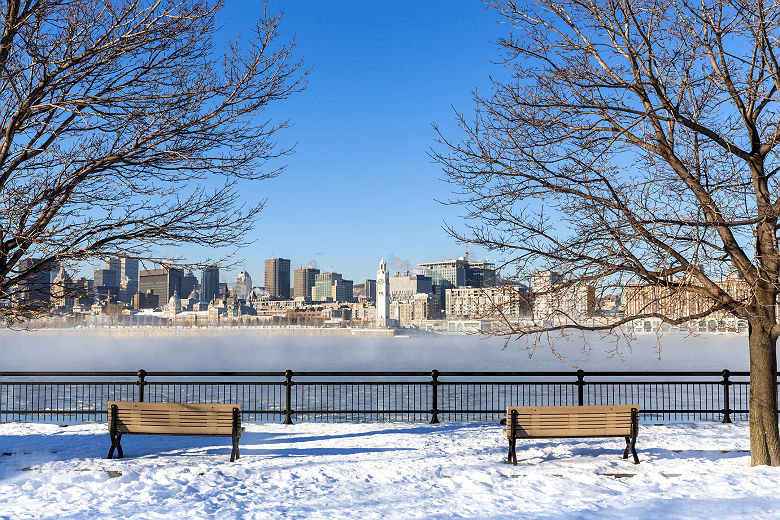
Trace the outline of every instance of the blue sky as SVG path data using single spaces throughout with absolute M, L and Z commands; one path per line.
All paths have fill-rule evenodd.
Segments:
M 408 261 L 413 268 L 417 263 L 461 256 L 464 249 L 442 230 L 443 221 L 459 225 L 458 209 L 437 203 L 450 197 L 450 186 L 442 181 L 443 173 L 426 154 L 436 138 L 431 123 L 437 123 L 449 136 L 457 135 L 452 107 L 468 112 L 472 109 L 471 91 L 488 92 L 490 75 L 501 74 L 503 67 L 494 63 L 500 53 L 492 43 L 507 30 L 479 0 L 433 1 L 429 2 L 295 1 L 268 0 L 269 11 L 283 12 L 282 38 L 295 37 L 297 51 L 311 71 L 307 90 L 271 108 L 269 115 L 294 123 L 278 137 L 282 144 L 297 143 L 295 154 L 286 159 L 287 169 L 279 178 L 245 185 L 243 195 L 247 202 L 267 198 L 267 205 L 253 233 L 254 245 L 239 252 L 240 266 L 221 275 L 224 281 L 232 282 L 243 267 L 251 274 L 256 285 L 263 285 L 264 258 L 290 257 L 294 269 L 315 261 L 321 270 L 334 270 L 359 283 L 374 276 L 381 257 Z M 260 1 L 229 0 L 220 17 L 226 32 L 248 35 L 263 9 Z M 486 257 L 487 251 L 471 249 L 472 257 Z M 198 253 L 184 249 L 177 253 L 189 258 Z

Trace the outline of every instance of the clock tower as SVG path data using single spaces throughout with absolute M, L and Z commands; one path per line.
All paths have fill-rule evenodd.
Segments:
M 386 268 L 386 264 L 384 258 L 380 262 L 379 270 L 377 271 L 376 300 L 377 317 L 376 322 L 378 328 L 387 328 L 390 303 L 390 287 L 389 274 Z

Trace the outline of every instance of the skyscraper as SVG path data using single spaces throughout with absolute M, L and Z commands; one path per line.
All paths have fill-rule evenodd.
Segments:
M 197 289 L 197 279 L 192 271 L 188 271 L 186 275 L 182 279 L 182 294 L 179 296 L 182 298 L 188 298 L 191 294 L 191 293 Z
M 181 283 L 183 275 L 183 271 L 176 269 L 168 269 L 167 268 L 152 270 L 142 270 L 139 274 L 139 292 L 146 294 L 150 289 L 154 295 L 159 296 L 159 304 L 162 305 L 167 302 L 174 293 L 181 294 Z
M 133 300 L 133 296 L 138 292 L 139 274 L 139 263 L 138 259 L 130 258 L 121 258 L 120 265 L 119 281 L 120 283 L 120 292 L 123 296 L 123 300 L 127 303 L 131 303 Z
M 46 306 L 50 303 L 51 293 L 51 277 L 49 265 L 42 264 L 40 259 L 36 258 L 26 258 L 19 262 L 19 273 L 28 272 L 24 278 L 12 291 L 14 300 L 21 303 L 27 308 L 36 309 Z
M 328 272 L 315 275 L 315 284 L 312 293 L 312 300 L 317 301 L 325 301 L 334 299 L 333 290 L 334 282 L 343 278 L 341 274 L 332 272 Z
M 364 294 L 368 302 L 376 302 L 376 294 L 377 284 L 376 280 L 367 279 L 364 284 Z
M 118 277 L 121 272 L 121 259 L 117 257 L 110 257 L 105 260 L 105 265 L 104 270 L 112 270 L 116 272 Z
M 106 297 L 110 295 L 113 299 L 119 296 L 119 270 L 109 269 L 94 269 L 94 287 L 96 292 L 99 296 Z
M 294 298 L 302 298 L 308 300 L 312 298 L 312 289 L 315 285 L 316 279 L 316 275 L 320 274 L 320 270 L 315 268 L 303 268 L 294 270 Z
M 265 259 L 265 290 L 272 298 L 283 299 L 290 299 L 290 260 L 282 258 Z
M 53 306 L 59 308 L 71 309 L 73 307 L 74 299 L 73 295 L 74 291 L 72 280 L 63 267 L 61 267 L 53 282 L 51 290 L 51 301 Z
M 236 298 L 242 300 L 246 300 L 252 291 L 252 281 L 251 277 L 247 271 L 243 271 L 238 274 L 234 288 Z
M 201 301 L 210 303 L 219 293 L 219 269 L 215 266 L 211 266 L 203 269 L 201 283 Z

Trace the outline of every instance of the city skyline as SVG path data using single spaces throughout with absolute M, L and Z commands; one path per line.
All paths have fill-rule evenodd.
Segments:
M 388 5 L 373 3 L 341 2 L 324 4 L 268 2 L 269 12 L 283 11 L 282 35 L 296 38 L 296 51 L 312 69 L 307 90 L 268 110 L 270 116 L 294 125 L 278 135 L 282 146 L 297 144 L 295 153 L 282 161 L 288 168 L 277 179 L 242 184 L 243 197 L 250 202 L 266 199 L 266 206 L 249 240 L 254 242 L 237 253 L 237 266 L 220 272 L 223 281 L 233 281 L 241 270 L 262 277 L 264 259 L 278 257 L 291 258 L 291 269 L 304 267 L 314 260 L 322 271 L 336 270 L 356 281 L 373 278 L 380 258 L 385 257 L 391 269 L 393 256 L 414 266 L 419 262 L 464 256 L 464 245 L 456 243 L 442 228 L 444 222 L 460 225 L 456 209 L 436 202 L 450 198 L 450 186 L 442 181 L 443 175 L 426 153 L 435 143 L 434 123 L 456 135 L 453 107 L 466 112 L 472 105 L 471 90 L 489 88 L 489 75 L 502 73 L 501 68 L 491 63 L 497 52 L 491 42 L 501 30 L 494 15 L 478 2 L 462 1 L 448 2 L 446 10 L 436 5 L 405 2 Z M 263 5 L 243 0 L 228 3 L 219 17 L 225 35 L 240 33 L 246 37 L 263 11 Z M 159 251 L 161 256 L 201 261 L 214 252 L 187 246 Z M 485 258 L 486 252 L 472 247 L 473 258 Z M 366 20 L 383 20 L 382 24 L 366 24 Z

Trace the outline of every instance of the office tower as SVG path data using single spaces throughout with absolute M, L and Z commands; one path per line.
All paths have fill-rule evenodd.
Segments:
M 183 276 L 183 271 L 176 269 L 171 269 L 164 268 L 152 270 L 142 270 L 139 274 L 139 293 L 147 293 L 150 291 L 159 298 L 159 303 L 166 303 L 174 293 L 180 294 L 182 288 L 181 284 Z
M 117 257 L 110 257 L 105 260 L 105 265 L 104 270 L 111 270 L 117 272 L 118 277 L 121 272 L 121 259 Z
M 468 262 L 466 285 L 472 287 L 490 287 L 499 285 L 499 280 L 496 271 L 494 263 L 486 261 L 481 262 Z
M 98 296 L 106 298 L 107 297 L 117 298 L 119 295 L 119 270 L 107 269 L 94 269 L 94 289 Z
M 23 280 L 12 290 L 15 294 L 12 296 L 14 300 L 23 303 L 24 306 L 30 308 L 38 308 L 46 306 L 50 303 L 51 295 L 51 281 L 50 264 L 42 264 L 39 258 L 28 258 L 20 261 L 17 273 L 21 274 L 27 272 Z
M 433 294 L 433 288 L 432 279 L 428 276 L 416 274 L 410 274 L 407 272 L 403 275 L 398 275 L 391 277 L 389 281 L 390 301 L 394 302 L 404 301 L 411 302 L 416 294 Z
M 265 259 L 265 290 L 272 298 L 281 299 L 290 299 L 290 260 L 282 258 Z
M 329 272 L 317 274 L 315 277 L 315 284 L 312 290 L 312 299 L 315 301 L 327 301 L 333 299 L 333 287 L 334 281 L 343 279 L 340 273 Z
M 201 282 L 201 301 L 204 302 L 211 303 L 219 293 L 219 269 L 215 266 L 203 268 Z
M 364 294 L 368 302 L 376 302 L 377 280 L 366 279 L 364 286 Z
M 342 278 L 334 280 L 331 287 L 331 297 L 334 302 L 351 302 L 354 300 L 353 293 L 353 280 L 346 280 Z
M 235 298 L 241 300 L 246 300 L 252 291 L 252 281 L 251 277 L 248 272 L 243 271 L 238 274 L 234 288 L 235 294 Z
M 120 291 L 123 300 L 127 303 L 132 303 L 134 294 L 138 292 L 139 270 L 139 260 L 132 258 L 121 258 L 120 263 L 120 271 L 119 275 Z
M 188 271 L 186 275 L 182 279 L 182 292 L 179 296 L 184 299 L 189 298 L 193 291 L 197 290 L 197 279 L 192 271 Z
M 316 281 L 316 275 L 320 274 L 320 270 L 315 268 L 301 268 L 294 271 L 294 297 L 309 300 L 312 298 L 312 289 L 315 285 Z
M 61 267 L 53 282 L 51 290 L 51 302 L 54 307 L 68 310 L 73 307 L 74 299 L 74 290 L 72 280 L 63 267 Z
M 456 260 L 446 260 L 438 262 L 422 263 L 417 266 L 423 270 L 423 274 L 431 278 L 434 285 L 439 285 L 448 288 L 465 286 L 467 280 L 468 262 L 462 259 Z

